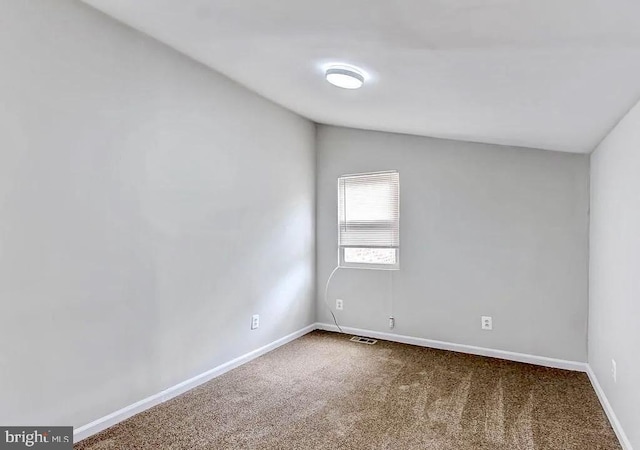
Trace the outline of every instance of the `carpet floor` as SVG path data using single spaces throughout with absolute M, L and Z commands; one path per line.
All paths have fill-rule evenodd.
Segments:
M 150 409 L 74 445 L 75 450 L 140 449 L 423 449 L 446 450 L 621 449 L 586 374 L 383 341 L 370 345 L 351 342 L 348 336 L 327 332 L 315 331 L 167 402 Z

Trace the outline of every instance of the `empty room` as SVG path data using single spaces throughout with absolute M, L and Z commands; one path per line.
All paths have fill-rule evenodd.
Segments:
M 88 450 L 229 449 L 640 450 L 640 2 L 629 0 L 322 0 L 0 0 L 0 449 Z

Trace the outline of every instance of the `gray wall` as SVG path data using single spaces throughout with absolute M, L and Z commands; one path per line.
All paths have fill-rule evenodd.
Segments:
M 336 178 L 341 174 L 394 169 L 400 172 L 401 270 L 397 272 L 349 269 L 342 269 L 336 273 L 329 290 L 329 304 L 334 307 L 336 298 L 344 299 L 344 310 L 337 313 L 339 324 L 379 331 L 389 331 L 388 320 L 392 307 L 397 322 L 393 333 L 577 361 L 586 361 L 588 242 L 589 156 L 450 141 L 394 134 L 321 126 L 318 131 L 317 226 L 317 275 L 318 319 L 323 322 L 332 323 L 323 302 L 324 285 L 337 260 L 336 223 Z M 493 315 L 494 331 L 481 331 L 480 315 Z
M 640 448 L 640 333 L 640 102 L 620 123 L 600 145 L 591 158 L 590 288 L 589 317 L 589 362 L 615 412 L 634 448 Z M 611 370 L 612 358 L 617 362 L 617 383 L 613 381 Z
M 315 161 L 313 124 L 265 100 L 195 62 L 77 2 L 64 0 L 20 0 L 0 2 L 0 355 L 0 424 L 60 424 L 80 426 L 314 322 L 314 183 Z M 261 313 L 261 328 L 249 331 L 252 313 Z

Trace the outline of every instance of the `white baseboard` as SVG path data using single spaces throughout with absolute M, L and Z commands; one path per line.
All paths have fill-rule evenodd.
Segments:
M 316 324 L 312 324 L 273 342 L 225 363 L 149 397 L 141 400 L 74 430 L 74 443 L 106 429 L 132 416 L 177 396 L 229 371 L 275 349 L 316 329 Z
M 545 357 L 507 351 L 453 343 L 390 333 L 360 329 L 341 326 L 342 330 L 346 333 L 367 337 L 419 346 L 452 351 L 496 358 L 532 364 L 549 367 L 581 372 L 587 372 L 587 363 Z M 323 323 L 316 323 L 317 328 L 328 331 L 339 331 L 335 325 Z
M 630 442 L 610 404 L 595 374 L 589 365 L 587 368 L 587 373 L 592 385 L 607 416 L 618 439 L 624 450 L 633 450 Z
M 587 373 L 605 412 L 624 450 L 633 450 L 630 443 L 619 422 L 591 367 L 586 363 L 558 359 L 480 347 L 414 337 L 390 333 L 367 330 L 349 327 L 341 327 L 345 333 L 420 346 L 508 360 Z M 323 323 L 315 323 L 288 335 L 273 342 L 160 392 L 121 409 L 74 430 L 74 443 L 106 429 L 132 416 L 177 396 L 275 349 L 304 335 L 316 329 L 338 332 L 338 328 L 334 325 Z
M 565 360 L 506 351 L 440 341 L 395 334 L 391 333 L 374 331 L 342 326 L 343 332 L 350 334 L 426 347 L 491 357 L 532 364 L 581 372 L 586 372 L 593 387 L 618 439 L 624 450 L 633 450 L 630 442 L 627 437 L 593 371 L 587 363 Z M 338 332 L 338 328 L 334 324 L 316 323 L 317 329 Z

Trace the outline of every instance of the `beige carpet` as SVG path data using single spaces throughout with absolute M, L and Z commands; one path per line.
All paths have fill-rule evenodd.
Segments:
M 316 331 L 205 384 L 175 399 L 151 409 L 75 445 L 74 449 L 431 449 L 439 450 L 478 449 L 620 449 L 619 445 L 586 375 L 578 373 L 381 341 L 374 345 L 352 343 L 346 335 Z

